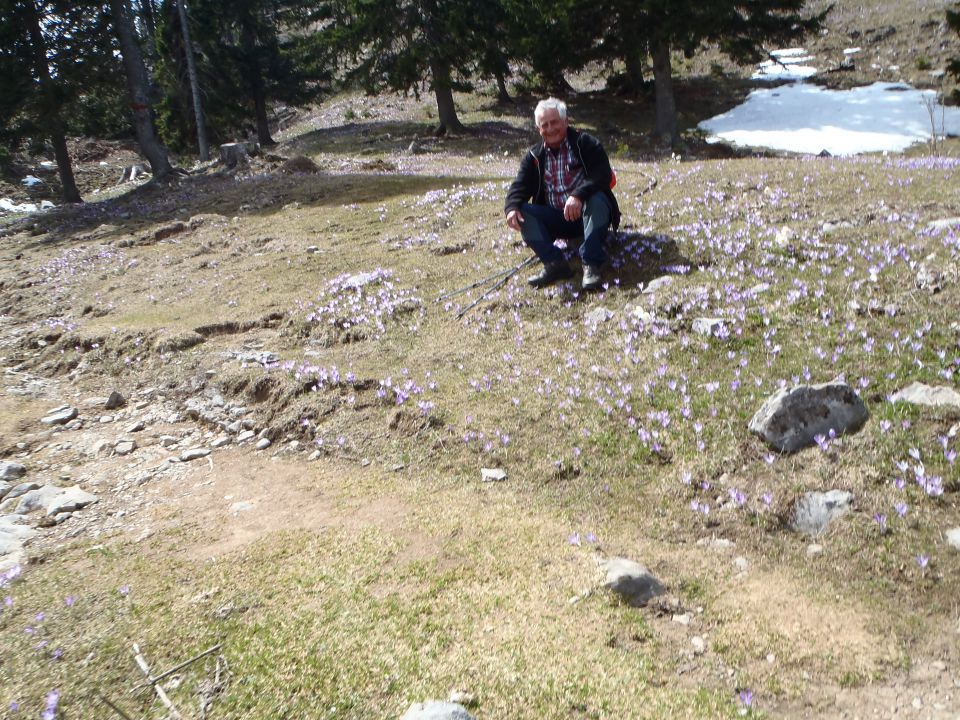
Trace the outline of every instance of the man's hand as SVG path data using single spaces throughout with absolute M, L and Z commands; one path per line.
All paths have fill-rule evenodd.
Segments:
M 522 216 L 519 210 L 514 209 L 508 212 L 506 216 L 507 226 L 516 231 L 521 231 L 521 225 L 524 221 Z
M 581 218 L 583 205 L 582 201 L 578 198 L 571 195 L 565 203 L 563 211 L 564 217 L 567 221 L 575 221 Z

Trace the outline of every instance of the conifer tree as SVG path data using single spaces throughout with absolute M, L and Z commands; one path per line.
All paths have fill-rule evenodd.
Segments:
M 960 36 L 960 3 L 957 3 L 952 10 L 948 9 L 946 13 L 948 26 L 954 30 Z M 947 68 L 950 73 L 960 82 L 960 57 L 952 59 Z M 953 90 L 953 97 L 956 102 L 960 103 L 960 88 Z
M 25 137 L 41 138 L 52 146 L 61 182 L 63 201 L 80 202 L 81 198 L 75 181 L 66 139 L 69 122 L 83 96 L 110 82 L 110 69 L 115 68 L 109 49 L 108 23 L 102 9 L 94 3 L 70 2 L 59 0 L 0 0 L 0 138 L 7 147 L 14 147 Z

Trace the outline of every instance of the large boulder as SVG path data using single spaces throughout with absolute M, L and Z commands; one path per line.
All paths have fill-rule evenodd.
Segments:
M 870 415 L 863 401 L 853 388 L 844 383 L 831 382 L 815 386 L 803 385 L 782 389 L 769 398 L 751 419 L 748 429 L 760 437 L 772 448 L 780 452 L 791 453 L 814 444 L 818 435 L 828 436 L 832 430 L 837 435 L 854 432 L 861 428 Z

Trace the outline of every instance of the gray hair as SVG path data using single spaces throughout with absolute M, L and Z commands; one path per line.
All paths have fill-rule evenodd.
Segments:
M 561 119 L 567 119 L 567 106 L 564 101 L 554 97 L 550 97 L 540 101 L 535 108 L 534 113 L 535 124 L 538 124 L 538 119 L 547 109 L 555 109 L 558 113 Z

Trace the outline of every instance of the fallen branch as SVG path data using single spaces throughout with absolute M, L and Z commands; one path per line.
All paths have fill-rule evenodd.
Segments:
M 149 665 L 140 650 L 138 644 L 134 643 L 133 648 L 135 660 L 143 673 L 147 678 L 150 685 L 152 685 L 158 697 L 168 710 L 172 718 L 178 720 L 182 717 L 175 707 L 163 688 L 151 675 Z

